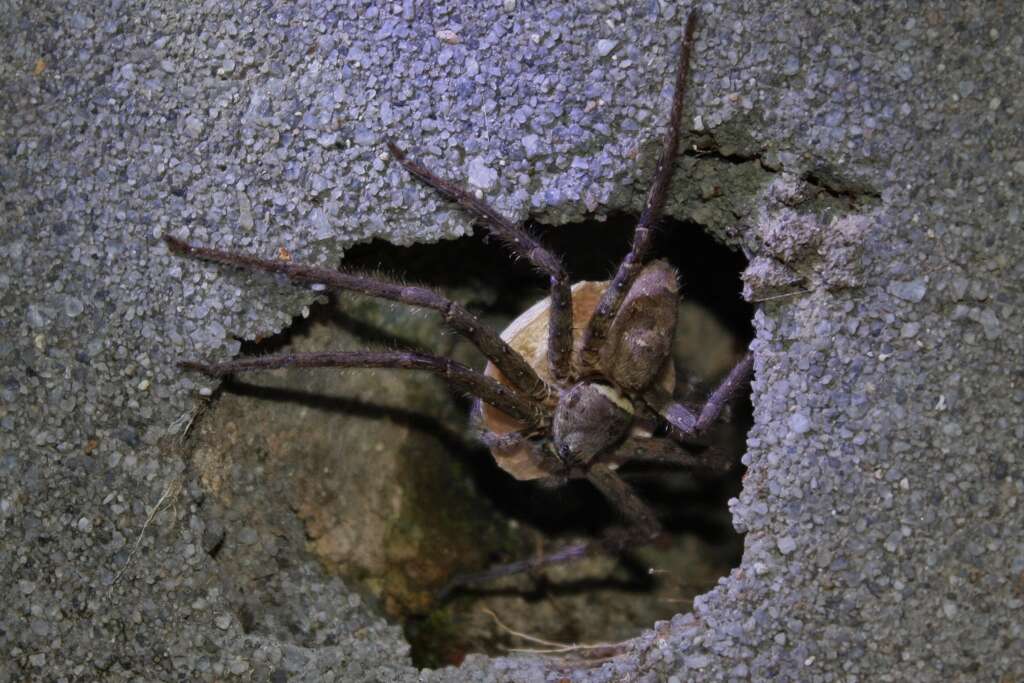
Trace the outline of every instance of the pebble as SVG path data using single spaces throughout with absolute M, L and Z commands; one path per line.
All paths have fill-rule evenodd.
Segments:
M 605 57 L 611 53 L 615 49 L 618 44 L 618 41 L 610 39 L 599 39 L 596 44 L 596 51 L 599 57 Z
M 924 297 L 927 290 L 927 287 L 923 280 L 914 280 L 910 281 L 894 281 L 889 284 L 888 291 L 895 296 L 901 299 L 915 303 L 920 302 Z
M 479 157 L 471 160 L 469 166 L 469 182 L 473 185 L 483 190 L 490 190 L 495 186 L 498 177 L 496 171 L 489 167 L 484 159 Z
M 803 434 L 809 431 L 812 425 L 808 417 L 801 413 L 793 413 L 788 419 L 789 428 L 794 432 L 798 434 Z

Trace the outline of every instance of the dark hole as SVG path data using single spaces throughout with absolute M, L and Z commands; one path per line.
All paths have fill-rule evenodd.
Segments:
M 563 642 L 612 641 L 631 637 L 656 621 L 690 609 L 689 599 L 707 589 L 739 562 L 743 541 L 732 529 L 726 501 L 740 492 L 740 466 L 724 479 L 658 468 L 629 466 L 621 472 L 655 510 L 676 546 L 675 554 L 653 555 L 630 551 L 608 567 L 576 574 L 572 563 L 545 574 L 464 591 L 442 606 L 389 594 L 388 576 L 345 576 L 367 582 L 366 594 L 380 595 L 381 610 L 404 623 L 416 665 L 434 667 L 456 663 L 469 651 L 501 652 L 505 646 L 525 646 L 481 614 L 481 606 L 501 612 L 502 621 L 539 637 Z M 492 563 L 516 560 L 537 551 L 537 542 L 550 552 L 571 539 L 595 537 L 621 521 L 615 511 L 588 482 L 574 482 L 557 489 L 515 480 L 496 465 L 487 450 L 469 435 L 470 400 L 454 396 L 451 410 L 398 408 L 373 387 L 355 397 L 334 395 L 329 384 L 266 388 L 242 377 L 226 385 L 226 394 L 257 402 L 235 412 L 254 416 L 253 432 L 262 427 L 259 406 L 274 401 L 273 414 L 292 404 L 315 409 L 322 418 L 306 415 L 296 430 L 316 430 L 328 417 L 367 422 L 366 431 L 347 438 L 366 439 L 404 429 L 416 435 L 415 446 L 404 446 L 398 457 L 420 471 L 402 481 L 411 489 L 401 495 L 430 502 L 421 505 L 440 520 L 435 543 L 440 557 L 448 547 L 472 548 L 471 559 L 458 558 L 445 571 L 479 571 Z M 528 263 L 511 259 L 499 243 L 485 239 L 479 229 L 476 236 L 432 245 L 400 247 L 377 242 L 351 248 L 342 267 L 383 274 L 406 282 L 428 285 L 463 303 L 498 330 L 546 294 L 543 280 Z M 728 338 L 733 353 L 746 347 L 752 337 L 752 308 L 740 297 L 743 256 L 714 241 L 698 226 L 666 221 L 658 230 L 654 255 L 668 259 L 681 273 L 683 300 L 695 302 Z M 302 337 L 316 337 L 324 326 L 342 330 L 353 348 L 416 347 L 435 353 L 466 352 L 455 337 L 423 332 L 417 321 L 428 321 L 437 315 L 418 313 L 410 317 L 399 303 L 380 306 L 401 323 L 382 325 L 380 316 L 367 318 L 359 297 L 341 294 L 278 337 L 244 345 L 243 355 L 272 353 L 290 347 Z M 607 280 L 629 248 L 635 219 L 616 215 L 607 221 L 552 227 L 537 225 L 532 229 L 564 262 L 573 280 Z M 747 395 L 735 402 L 729 424 L 712 435 L 738 461 L 752 419 Z M 692 571 L 678 567 L 682 543 L 692 543 L 707 566 Z M 427 406 L 444 388 L 411 372 L 401 381 L 423 388 Z M 682 381 L 683 399 L 699 404 L 713 383 Z M 484 358 L 469 351 L 466 361 L 481 369 Z M 345 443 L 338 452 L 325 454 L 326 462 L 345 457 Z M 331 499 L 330 484 L 322 482 L 321 498 Z M 488 517 L 483 527 L 470 525 L 473 516 Z M 360 514 L 351 514 L 343 523 L 360 524 Z M 432 566 L 417 567 L 415 571 L 431 576 Z M 666 576 L 676 581 L 665 596 Z M 252 630 L 260 632 L 258 613 Z
M 346 255 L 345 265 L 404 274 L 408 281 L 435 285 L 444 290 L 481 288 L 497 293 L 487 310 L 509 321 L 535 301 L 547 295 L 543 279 L 526 262 L 510 260 L 501 245 L 477 236 L 436 245 L 401 248 L 375 243 L 352 248 Z M 584 535 L 597 535 L 620 521 L 615 511 L 589 483 L 578 481 L 553 490 L 531 482 L 519 482 L 497 467 L 483 448 L 460 455 L 460 461 L 478 490 L 503 515 L 556 539 Z M 681 274 L 683 297 L 699 304 L 731 334 L 738 349 L 745 348 L 752 337 L 752 307 L 741 298 L 740 274 L 746 263 L 745 257 L 710 238 L 700 227 L 667 220 L 657 234 L 655 256 L 668 258 Z M 708 543 L 725 550 L 729 566 L 738 566 L 742 542 L 731 526 L 725 502 L 740 491 L 740 466 L 728 478 L 697 477 L 680 485 L 677 474 L 666 477 L 663 468 L 631 467 L 625 476 L 657 510 L 669 533 L 695 533 Z M 635 219 L 622 214 L 604 222 L 589 222 L 551 228 L 534 224 L 532 231 L 563 260 L 573 280 L 607 280 L 629 248 Z M 407 633 L 413 645 L 414 660 L 423 667 L 450 663 L 458 654 L 449 633 L 438 643 L 434 620 L 418 616 L 407 621 Z M 631 592 L 645 590 L 649 580 L 645 570 L 629 552 L 624 558 L 628 580 L 585 581 L 565 590 L 595 590 L 612 586 L 626 599 Z M 744 436 L 751 422 L 749 399 L 746 395 L 735 403 L 729 428 Z M 530 601 L 543 600 L 546 591 L 559 590 L 535 581 Z M 734 437 L 730 446 L 738 459 L 744 441 Z M 518 560 L 496 552 L 492 561 Z M 686 493 L 686 505 L 676 504 L 681 489 Z M 637 632 L 651 623 L 637 623 Z M 711 387 L 701 385 L 696 389 L 701 393 Z M 703 393 L 689 397 L 698 403 Z M 663 618 L 674 613 L 670 606 Z M 461 600 L 472 601 L 472 593 Z

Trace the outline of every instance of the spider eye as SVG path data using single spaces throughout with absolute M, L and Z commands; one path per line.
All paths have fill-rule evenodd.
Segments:
M 572 459 L 572 453 L 570 448 L 568 444 L 563 443 L 557 447 L 557 451 L 559 458 L 563 461 L 568 461 Z

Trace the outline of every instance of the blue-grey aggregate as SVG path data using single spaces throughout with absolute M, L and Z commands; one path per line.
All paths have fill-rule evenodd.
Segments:
M 2 6 L 0 188 L 0 530 L 0 680 L 578 681 L 1008 681 L 1024 679 L 1024 227 L 1024 113 L 1018 96 L 1024 63 L 1024 9 L 1016 3 L 723 2 L 505 0 L 501 2 L 141 1 L 32 3 L 13 1 Z M 168 253 L 159 238 L 164 232 L 210 245 L 330 264 L 355 243 L 378 237 L 400 245 L 456 238 L 472 230 L 464 214 L 410 180 L 385 154 L 385 137 L 411 148 L 421 161 L 467 181 L 509 216 L 559 223 L 641 207 L 671 94 L 670 75 L 684 13 L 695 5 L 702 11 L 687 127 L 712 134 L 718 150 L 691 149 L 680 162 L 668 212 L 696 222 L 752 258 L 746 293 L 756 301 L 755 425 L 749 436 L 743 493 L 730 504 L 735 526 L 747 534 L 743 563 L 685 613 L 640 633 L 625 654 L 595 666 L 541 658 L 469 656 L 460 666 L 419 673 L 399 630 L 316 566 L 290 564 L 272 576 L 280 619 L 267 632 L 247 632 L 211 555 L 224 537 L 197 513 L 204 500 L 180 454 L 201 392 L 214 384 L 179 372 L 174 361 L 190 357 L 229 358 L 245 339 L 280 331 L 317 296 L 262 277 L 184 262 Z M 812 190 L 852 209 L 803 213 L 789 201 Z M 241 531 L 254 557 L 275 558 L 278 546 L 249 529 Z

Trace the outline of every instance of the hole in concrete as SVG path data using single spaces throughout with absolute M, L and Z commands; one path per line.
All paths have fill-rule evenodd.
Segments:
M 206 482 L 238 523 L 271 529 L 295 549 L 295 562 L 312 561 L 341 576 L 389 618 L 403 623 L 417 665 L 431 667 L 458 663 L 467 652 L 501 652 L 510 647 L 532 647 L 501 628 L 482 609 L 493 611 L 508 628 L 553 641 L 576 643 L 624 640 L 659 620 L 690 609 L 692 600 L 739 563 L 743 540 L 733 531 L 726 501 L 740 491 L 739 469 L 723 480 L 673 470 L 633 467 L 621 471 L 658 513 L 670 535 L 666 545 L 549 568 L 540 576 L 514 576 L 459 594 L 438 608 L 431 594 L 455 573 L 478 570 L 599 533 L 618 521 L 614 511 L 588 483 L 579 481 L 557 490 L 515 480 L 498 468 L 467 424 L 470 403 L 424 372 L 323 370 L 245 375 L 228 383 L 204 432 L 213 436 L 221 453 L 211 456 L 209 442 L 197 467 Z M 683 398 L 697 403 L 738 358 L 752 336 L 750 307 L 739 296 L 744 258 L 715 242 L 696 226 L 667 222 L 658 233 L 656 255 L 668 257 L 681 271 L 684 295 L 677 352 Z M 545 293 L 540 279 L 527 264 L 508 259 L 500 245 L 475 237 L 434 245 L 403 248 L 377 243 L 352 248 L 344 266 L 388 273 L 407 281 L 433 285 L 499 329 Z M 407 307 L 339 293 L 283 334 L 245 348 L 243 354 L 333 349 L 417 347 L 481 368 L 484 360 L 467 342 L 443 329 L 436 314 L 412 313 Z M 627 250 L 635 219 L 624 215 L 605 222 L 536 229 L 564 260 L 574 279 L 606 279 Z M 718 446 L 738 461 L 750 423 L 749 401 L 745 398 L 735 404 L 732 419 L 713 435 Z M 251 595 L 244 607 L 250 630 L 261 630 L 261 607 Z M 241 568 L 245 549 L 218 553 L 218 561 Z

